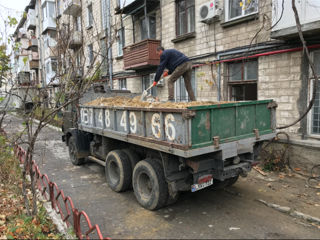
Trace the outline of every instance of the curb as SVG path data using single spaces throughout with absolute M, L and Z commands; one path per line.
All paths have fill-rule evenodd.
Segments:
M 298 218 L 303 219 L 309 222 L 320 224 L 320 218 L 314 217 L 310 215 L 305 214 L 295 210 L 289 207 L 283 206 L 281 206 L 277 204 L 268 203 L 265 201 L 260 199 L 256 199 L 256 201 L 260 202 L 269 207 L 277 210 L 283 213 L 285 213 L 293 217 L 297 217 Z

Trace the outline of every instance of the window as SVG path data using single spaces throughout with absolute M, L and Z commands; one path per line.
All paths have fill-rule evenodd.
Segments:
M 118 56 L 123 56 L 123 48 L 125 45 L 124 31 L 124 27 L 122 27 L 122 28 L 118 30 L 117 35 L 118 33 L 118 40 L 117 38 L 118 44 Z
M 122 90 L 126 90 L 127 88 L 127 82 L 125 78 L 117 80 L 119 81 L 119 89 Z
M 225 7 L 226 5 L 226 21 L 227 21 L 243 17 L 248 15 L 253 14 L 258 12 L 258 1 L 260 0 L 225 0 L 226 2 Z
M 88 46 L 88 52 L 89 64 L 93 64 L 94 58 L 93 50 L 93 46 L 94 45 L 90 44 Z
M 107 41 L 106 43 L 107 39 L 105 38 L 100 40 L 101 50 L 101 72 L 102 76 L 106 76 L 108 73 L 108 67 L 107 50 Z
M 81 16 L 76 16 L 78 17 L 74 17 L 74 27 L 75 31 L 80 31 L 81 32 L 82 31 L 81 20 Z
M 105 30 L 108 28 L 109 20 L 108 3 L 108 1 L 106 0 L 101 0 L 101 13 L 102 29 Z
M 57 0 L 57 16 L 61 16 L 61 0 Z
M 180 0 L 176 2 L 176 32 L 177 36 L 196 31 L 195 30 L 195 1 L 193 0 Z
M 312 108 L 311 117 L 311 126 L 310 133 L 312 134 L 319 135 L 320 137 L 320 80 L 318 80 L 318 85 L 316 93 L 316 96 L 314 104 Z M 319 78 L 320 76 L 320 51 L 315 51 L 317 52 L 313 52 L 313 57 L 316 73 Z M 315 80 L 316 79 L 312 79 L 312 83 L 310 95 L 312 94 L 314 86 Z M 312 78 L 314 77 L 311 74 Z
M 93 25 L 93 11 L 92 4 L 90 4 L 89 6 L 88 4 L 87 11 L 87 27 L 92 27 Z
M 56 3 L 47 1 L 43 3 L 42 8 L 43 19 L 41 20 L 43 20 L 50 17 L 53 18 L 55 18 L 56 15 L 55 10 L 55 4 Z
M 148 17 L 149 21 L 149 32 L 150 36 L 148 36 L 148 32 L 147 23 L 145 18 L 141 19 L 140 23 L 141 29 L 141 40 L 148 39 L 156 39 L 156 17 L 154 16 L 150 16 Z
M 149 75 L 143 76 L 142 79 L 142 89 L 145 90 L 153 83 L 155 74 L 151 74 Z M 157 96 L 157 89 L 158 88 L 154 87 L 149 90 L 148 89 L 148 94 L 152 93 L 150 94 L 155 97 Z
M 227 76 L 228 80 L 229 92 L 229 99 L 232 101 L 253 100 L 257 100 L 257 91 L 258 69 L 258 61 L 256 60 L 250 61 L 244 61 L 232 63 L 228 64 Z
M 178 102 L 185 101 L 183 102 L 188 101 L 189 97 L 188 98 L 188 94 L 186 90 L 184 81 L 183 77 L 180 77 L 175 83 L 175 100 Z M 196 97 L 196 92 L 195 75 L 195 71 L 193 68 L 191 81 L 192 87 L 195 95 Z

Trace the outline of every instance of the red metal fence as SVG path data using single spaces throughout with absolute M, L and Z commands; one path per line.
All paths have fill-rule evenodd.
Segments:
M 46 200 L 50 200 L 52 207 L 61 217 L 68 227 L 72 225 L 74 229 L 76 236 L 80 239 L 90 239 L 90 234 L 95 234 L 95 239 L 111 239 L 109 238 L 103 238 L 102 234 L 98 225 L 92 225 L 90 219 L 86 213 L 75 208 L 72 200 L 70 196 L 65 197 L 63 190 L 59 189 L 56 183 L 51 181 L 46 174 L 41 174 L 40 169 L 33 159 L 31 165 L 32 169 L 35 173 L 38 188 L 41 193 Z M 15 146 L 15 153 L 21 163 L 24 163 L 26 156 L 26 151 L 19 146 Z M 86 230 L 81 229 L 81 225 L 86 227 Z

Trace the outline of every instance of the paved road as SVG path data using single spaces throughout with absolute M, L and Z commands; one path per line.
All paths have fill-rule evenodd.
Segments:
M 194 193 L 188 193 L 182 194 L 178 202 L 174 205 L 153 212 L 143 209 L 136 201 L 132 190 L 124 193 L 116 193 L 110 190 L 105 181 L 104 168 L 94 163 L 88 163 L 80 167 L 74 166 L 69 161 L 67 148 L 61 140 L 61 132 L 46 128 L 39 137 L 36 148 L 36 160 L 43 173 L 47 173 L 50 179 L 58 184 L 64 191 L 65 195 L 71 196 L 77 208 L 86 211 L 93 222 L 99 225 L 104 236 L 114 238 L 190 238 L 194 239 L 203 238 L 228 238 L 246 238 L 273 239 L 320 238 L 320 232 L 318 228 L 307 225 L 301 221 L 267 207 L 254 200 L 268 196 L 270 200 L 276 201 L 288 197 L 281 189 L 273 193 L 271 189 L 262 190 L 261 181 L 251 176 L 245 179 L 241 179 L 233 186 L 226 190 L 217 191 L 205 190 Z M 10 121 L 5 130 L 10 133 L 16 132 L 21 126 L 21 121 L 15 117 L 11 116 L 7 121 Z M 319 218 L 319 207 L 316 209 Z

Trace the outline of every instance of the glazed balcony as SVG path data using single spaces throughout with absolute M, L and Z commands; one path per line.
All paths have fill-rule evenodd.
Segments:
M 69 15 L 76 16 L 80 13 L 81 13 L 81 4 L 80 0 L 64 0 L 63 3 L 63 14 Z
M 44 34 L 49 30 L 56 30 L 56 22 L 55 18 L 51 17 L 46 17 L 48 18 L 44 18 L 42 24 L 43 25 L 42 34 Z
M 160 61 L 160 57 L 156 54 L 156 50 L 159 45 L 160 47 L 160 40 L 147 39 L 140 42 L 124 47 L 123 50 L 124 68 L 127 70 L 134 70 L 146 68 L 155 66 L 159 65 Z

